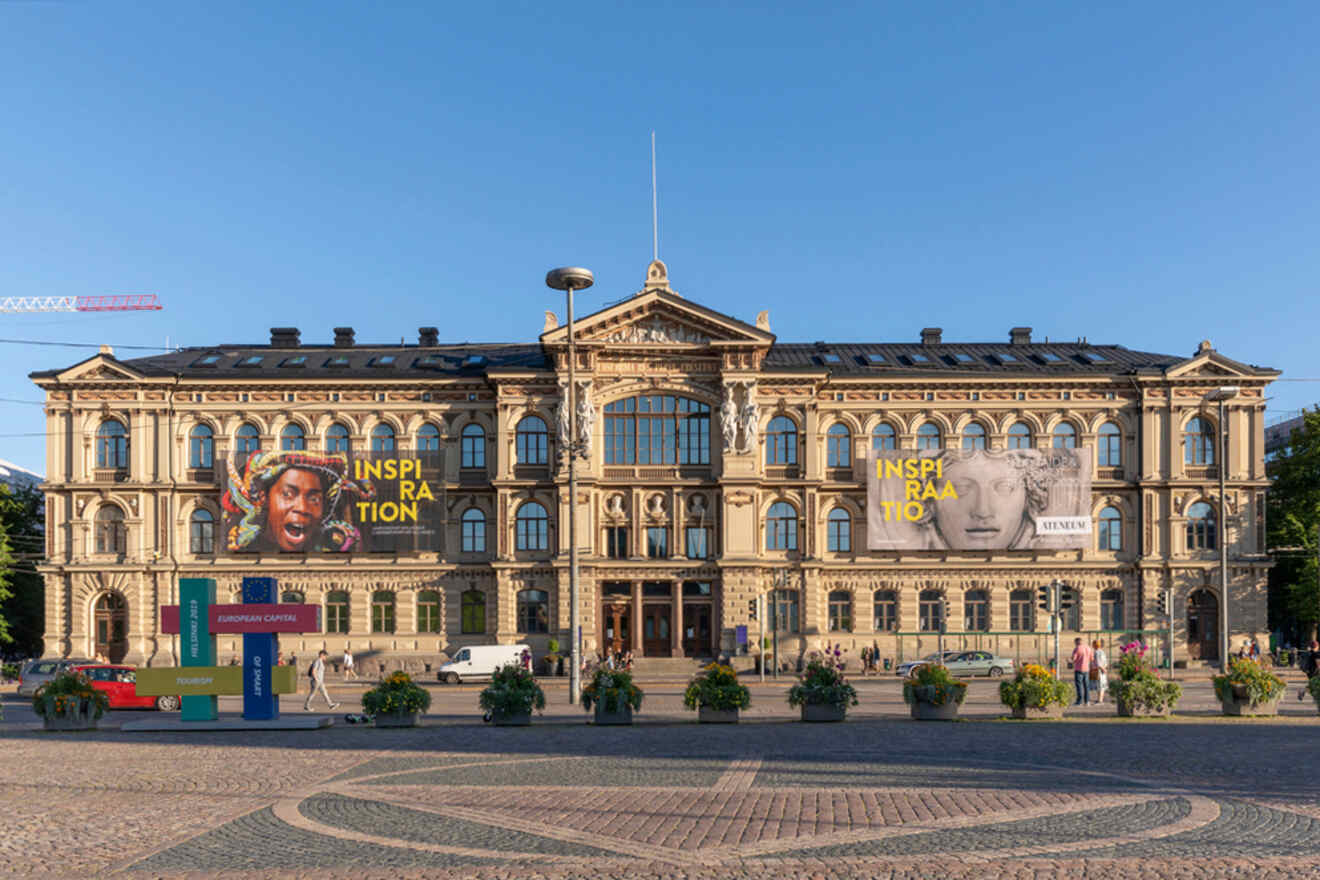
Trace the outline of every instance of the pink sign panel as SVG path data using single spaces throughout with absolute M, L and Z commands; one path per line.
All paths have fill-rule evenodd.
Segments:
M 320 608 L 316 605 L 294 604 L 280 604 L 209 605 L 210 633 L 291 633 L 316 632 L 320 630 Z M 180 633 L 179 605 L 163 605 L 161 609 L 162 632 L 167 634 Z

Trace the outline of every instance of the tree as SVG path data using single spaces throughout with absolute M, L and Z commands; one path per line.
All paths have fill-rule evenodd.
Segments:
M 36 571 L 36 564 L 44 558 L 44 497 L 37 489 L 12 490 L 0 483 L 0 656 L 14 658 L 40 655 L 43 651 L 44 617 L 44 581 Z
M 1293 431 L 1288 448 L 1267 467 L 1273 481 L 1267 502 L 1268 546 L 1272 548 L 1305 548 L 1279 553 L 1270 572 L 1269 587 L 1271 625 L 1308 633 L 1307 638 L 1315 638 L 1320 616 L 1320 565 L 1317 561 L 1320 539 L 1317 529 L 1320 525 L 1320 409 L 1304 412 L 1302 427 Z

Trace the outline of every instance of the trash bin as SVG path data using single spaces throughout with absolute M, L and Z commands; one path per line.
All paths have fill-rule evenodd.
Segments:
M 883 667 L 885 671 L 889 671 L 892 669 L 893 659 L 886 657 L 883 661 Z

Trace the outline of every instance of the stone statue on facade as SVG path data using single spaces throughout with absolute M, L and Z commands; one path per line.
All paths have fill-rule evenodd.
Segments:
M 735 386 L 730 383 L 724 385 L 724 396 L 720 411 L 720 419 L 723 438 L 723 452 L 728 453 L 733 453 L 738 428 L 737 413 L 737 407 L 733 399 Z
M 560 397 L 557 409 L 557 441 L 561 452 L 567 452 L 569 448 L 570 436 L 570 407 L 566 383 L 561 383 L 559 387 Z
M 742 445 L 738 450 L 742 453 L 751 453 L 756 449 L 759 417 L 758 408 L 755 399 L 755 382 L 749 382 L 744 384 L 744 401 L 741 408 L 740 418 L 742 431 Z
M 592 383 L 588 381 L 579 382 L 576 396 L 577 412 L 577 437 L 580 454 L 585 458 L 589 458 L 591 454 L 593 432 L 595 417 L 595 410 L 590 398 L 591 387 Z

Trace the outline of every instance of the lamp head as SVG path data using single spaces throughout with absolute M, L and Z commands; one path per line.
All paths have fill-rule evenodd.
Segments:
M 580 267 L 562 267 L 548 271 L 546 278 L 546 283 L 549 288 L 560 290 L 581 290 L 591 287 L 594 283 L 594 275 L 590 270 Z
M 1206 399 L 1217 401 L 1223 401 L 1235 398 L 1239 395 L 1240 389 L 1238 386 L 1222 386 L 1209 393 Z

